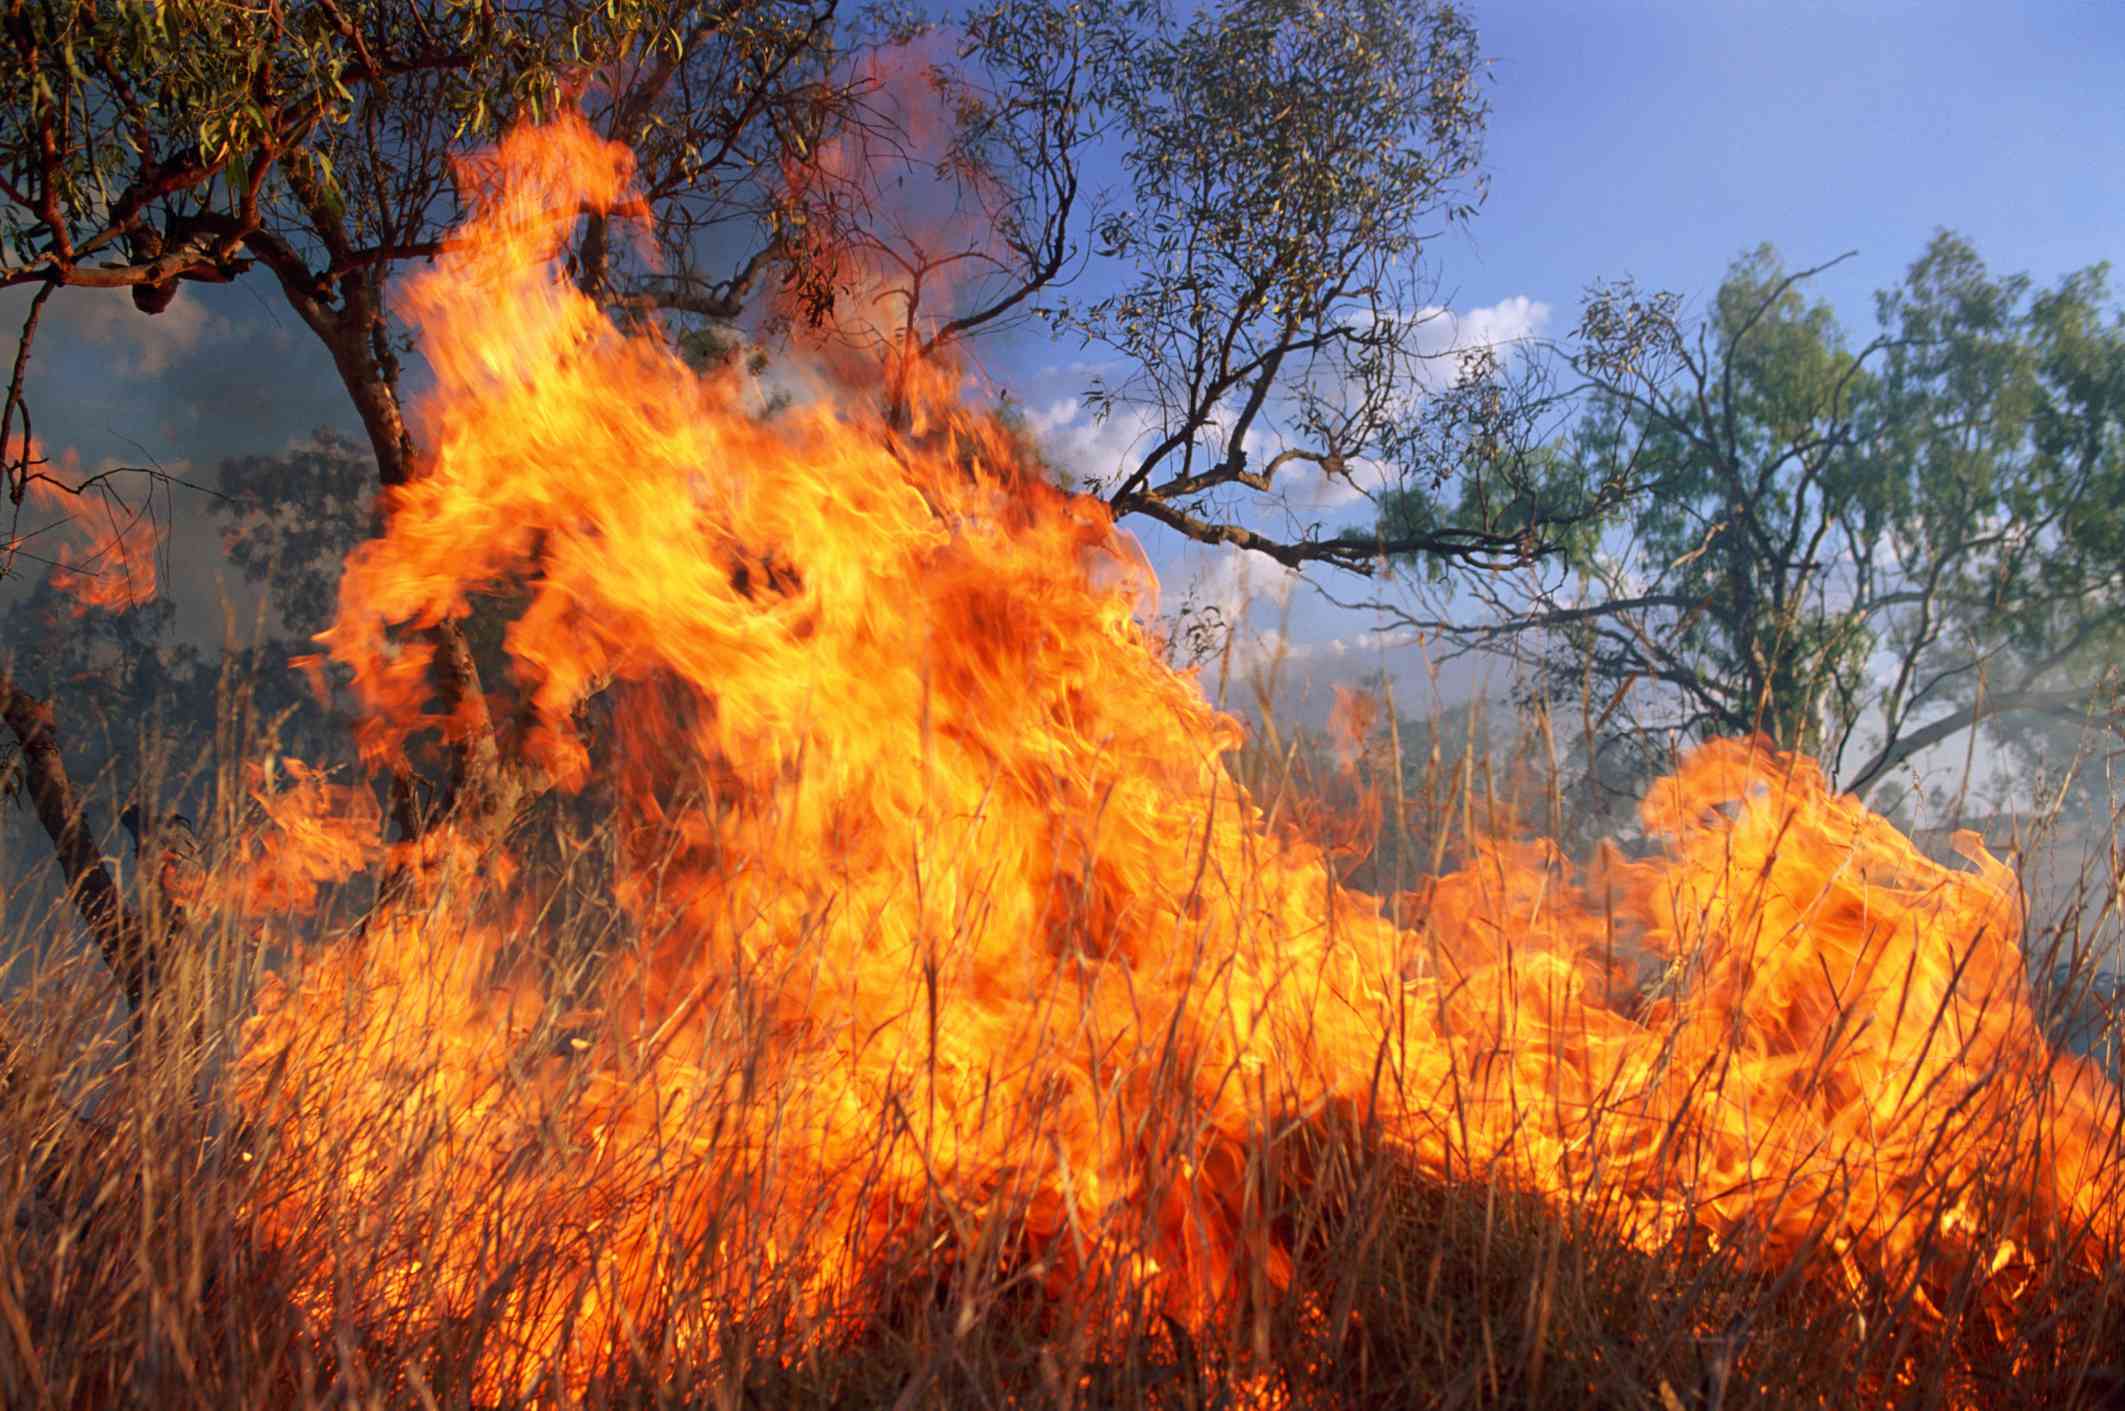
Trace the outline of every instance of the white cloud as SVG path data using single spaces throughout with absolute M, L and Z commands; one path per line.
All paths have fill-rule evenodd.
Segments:
M 1052 461 L 1078 481 L 1099 481 L 1109 488 L 1149 442 L 1155 428 L 1150 414 L 1143 409 L 1119 408 L 1104 418 L 1096 417 L 1088 405 L 1077 396 L 1064 396 L 1026 410 L 1027 423 Z
M 1266 555 L 1250 549 L 1223 546 L 1207 551 L 1208 562 L 1196 573 L 1191 590 L 1203 604 L 1217 608 L 1229 622 L 1240 623 L 1254 604 L 1268 603 L 1283 611 L 1300 581 L 1300 574 Z
M 1440 355 L 1440 365 L 1445 371 L 1439 386 L 1450 380 L 1457 360 L 1446 355 L 1488 348 L 1501 349 L 1543 335 L 1552 311 L 1548 304 L 1523 294 L 1511 296 L 1497 303 L 1460 312 L 1441 308 L 1423 310 L 1430 318 L 1418 329 L 1418 342 L 1423 352 Z
M 1096 419 L 1084 401 L 1074 394 L 1028 404 L 1027 421 L 1055 462 L 1082 480 L 1099 480 L 1108 486 L 1150 446 L 1157 427 L 1149 410 L 1121 406 L 1104 419 Z M 1505 349 L 1543 334 L 1553 311 L 1547 303 L 1523 294 L 1464 311 L 1430 307 L 1417 311 L 1416 350 L 1429 360 L 1422 364 L 1418 396 L 1443 390 L 1460 371 L 1460 355 L 1482 348 Z M 1309 467 L 1290 475 L 1287 503 L 1300 510 L 1338 510 L 1357 504 L 1386 485 L 1388 468 L 1362 459 L 1351 463 L 1347 477 L 1331 477 Z M 1099 368 L 1079 363 L 1046 369 L 1044 379 L 1075 384 L 1090 381 Z M 1231 407 L 1220 407 L 1204 437 L 1213 454 L 1220 451 L 1234 414 Z
M 1359 504 L 1386 487 L 1392 473 L 1382 463 L 1370 458 L 1358 458 L 1348 463 L 1346 476 L 1332 476 L 1310 468 L 1295 484 L 1291 499 L 1296 508 L 1316 510 L 1340 510 Z
M 221 334 L 220 321 L 208 312 L 201 301 L 180 286 L 170 305 L 160 314 L 144 315 L 132 306 L 130 295 L 124 290 L 78 290 L 66 306 L 66 321 L 80 340 L 116 351 L 115 370 L 128 379 L 143 380 L 160 376 L 178 361 Z

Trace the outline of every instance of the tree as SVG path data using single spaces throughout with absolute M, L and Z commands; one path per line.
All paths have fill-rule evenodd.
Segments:
M 377 480 L 388 488 L 418 473 L 419 456 L 399 402 L 403 337 L 391 319 L 386 289 L 395 268 L 434 253 L 459 211 L 452 157 L 468 152 L 512 121 L 552 111 L 593 77 L 601 80 L 587 106 L 636 143 L 660 238 L 682 244 L 725 222 L 760 228 L 778 249 L 773 208 L 784 154 L 835 112 L 825 41 L 835 4 L 568 3 L 527 7 L 464 6 L 444 0 L 324 0 L 287 6 L 79 1 L 8 8 L 0 30 L 0 286 L 33 285 L 0 418 L 0 465 L 17 508 L 44 470 L 24 388 L 38 318 L 60 288 L 126 286 L 145 315 L 167 309 L 179 280 L 226 282 L 261 269 L 328 352 L 367 438 Z M 114 954 L 100 863 L 81 847 L 80 799 L 71 786 L 40 793 L 38 806 L 89 924 Z M 10 719 L 24 756 L 60 769 L 53 710 L 9 681 Z M 429 633 L 445 698 L 474 701 L 480 693 L 469 647 L 453 626 Z M 602 281 L 598 229 L 586 231 L 582 278 Z M 413 780 L 398 780 L 402 824 L 422 826 Z M 470 758 L 492 761 L 492 741 L 473 740 Z M 446 780 L 468 779 L 461 751 Z
M 1981 725 L 2009 740 L 2031 720 L 2081 720 L 2111 698 L 2111 666 L 2125 621 L 2125 324 L 2109 301 L 2105 266 L 2080 271 L 2033 298 L 2026 277 L 1993 277 L 1966 241 L 1943 231 L 1913 264 L 1901 285 L 1877 296 L 1878 333 L 1855 350 L 1827 305 L 1806 301 L 1801 286 L 1827 265 L 1789 273 L 1767 245 L 1736 261 L 1694 335 L 1684 333 L 1673 298 L 1640 299 L 1628 288 L 1597 289 L 1581 328 L 1587 349 L 1569 362 L 1581 413 L 1548 453 L 1578 483 L 1628 482 L 1644 492 L 1637 508 L 1520 590 L 1477 584 L 1492 613 L 1474 626 L 1403 610 L 1403 618 L 1520 659 L 1552 694 L 1591 693 L 1606 738 L 1660 754 L 1674 741 L 1755 732 L 1820 756 L 1846 789 L 1874 789 L 1917 752 Z
M 1118 265 L 1099 298 L 1055 304 L 1054 326 L 1119 357 L 1119 370 L 1094 382 L 1088 398 L 1098 414 L 1141 417 L 1146 430 L 1126 465 L 1093 485 L 1119 515 L 1144 515 L 1189 538 L 1256 549 L 1291 567 L 1318 563 L 1364 572 L 1393 552 L 1519 557 L 1538 547 L 1523 524 L 1467 524 L 1402 534 L 1326 532 L 1287 509 L 1273 528 L 1256 524 L 1302 471 L 1360 486 L 1425 484 L 1441 468 L 1425 455 L 1418 393 L 1429 372 L 1427 230 L 1469 220 L 1481 203 L 1480 145 L 1486 117 L 1475 31 L 1459 9 L 1422 0 L 1240 0 L 1197 12 L 1183 28 L 1157 31 L 1134 55 L 1134 79 L 1114 105 L 1129 205 L 1103 213 L 1094 226 L 1098 257 Z
M 262 266 L 332 357 L 390 485 L 412 473 L 412 448 L 398 405 L 399 352 L 383 293 L 395 265 L 431 256 L 460 211 L 450 162 L 513 121 L 550 112 L 594 75 L 602 80 L 588 104 L 611 133 L 635 145 L 659 236 L 674 248 L 724 223 L 758 224 L 772 210 L 780 158 L 834 112 L 832 89 L 821 85 L 835 1 L 766 0 L 738 7 L 648 2 L 471 7 L 444 0 L 318 0 L 289 6 L 235 7 L 194 0 L 13 6 L 0 30 L 0 234 L 7 246 L 0 285 L 129 287 L 144 313 L 166 308 L 180 280 L 224 282 Z M 585 279 L 601 279 L 597 230 L 587 236 Z M 10 431 L 22 407 L 18 385 L 7 401 Z
M 1493 436 L 1508 431 L 1498 359 L 1438 347 L 1430 239 L 1473 218 L 1482 200 L 1483 65 L 1467 15 L 1435 0 L 1231 0 L 1177 17 L 1154 0 L 989 0 L 966 15 L 955 52 L 924 73 L 950 136 L 944 159 L 911 186 L 901 146 L 916 122 L 899 87 L 890 119 L 844 129 L 839 179 L 800 204 L 806 232 L 832 251 L 836 331 L 862 345 L 920 357 L 1028 320 L 1102 358 L 1083 395 L 1096 418 L 1120 418 L 1137 436 L 1123 465 L 1081 468 L 1072 480 L 1123 518 L 1140 515 L 1201 543 L 1251 548 L 1292 567 L 1319 565 L 1368 575 L 1399 552 L 1503 566 L 1551 552 L 1595 506 L 1550 502 L 1532 514 L 1524 454 L 1472 459 L 1453 431 L 1487 397 Z M 1327 482 L 1411 502 L 1463 477 L 1483 482 L 1465 502 L 1497 506 L 1495 516 L 1331 528 L 1302 507 Z M 1096 153 L 1120 166 L 1119 192 L 1087 189 L 1085 163 Z M 1431 391 L 1442 363 L 1459 372 L 1448 398 Z
M 1188 537 L 1361 572 L 1410 551 L 1502 566 L 1551 550 L 1598 504 L 1544 500 L 1517 476 L 1536 461 L 1515 453 L 1470 459 L 1456 428 L 1498 427 L 1496 363 L 1463 358 L 1443 436 L 1427 417 L 1429 229 L 1465 223 L 1480 204 L 1481 64 L 1468 18 L 1436 0 L 1227 0 L 1178 18 L 1157 0 L 981 0 L 952 28 L 839 10 L 838 0 L 751 0 L 739 5 L 597 0 L 500 7 L 431 0 L 324 0 L 235 8 L 205 0 L 77 0 L 8 9 L 0 33 L 0 286 L 32 286 L 0 426 L 11 495 L 40 474 L 23 378 L 41 310 L 67 287 L 129 287 L 144 314 L 166 309 L 179 282 L 263 278 L 328 351 L 386 491 L 419 475 L 424 460 L 400 401 L 409 345 L 389 297 L 396 270 L 438 252 L 480 167 L 464 163 L 506 125 L 573 105 L 635 154 L 640 240 L 586 217 L 568 254 L 571 277 L 618 316 L 708 358 L 743 345 L 768 360 L 796 341 L 854 342 L 892 373 L 1015 325 L 1043 326 L 1101 350 L 1112 360 L 1089 394 L 1098 412 L 1141 418 L 1145 438 L 1122 473 L 1091 482 L 1118 515 L 1144 515 Z M 432 626 L 416 644 L 454 734 L 424 777 L 394 777 L 395 818 L 409 834 L 470 807 L 473 826 L 501 826 L 541 782 L 514 776 L 482 703 L 479 623 Z M 1286 493 L 1304 470 L 1414 502 L 1464 472 L 1484 482 L 1463 500 L 1500 511 L 1327 533 L 1292 509 Z M 1084 180 L 1094 152 L 1119 162 L 1126 192 L 1111 202 Z

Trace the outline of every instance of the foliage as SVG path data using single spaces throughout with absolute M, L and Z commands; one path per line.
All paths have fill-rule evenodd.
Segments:
M 313 759 L 332 759 L 340 750 L 346 726 L 287 663 L 314 648 L 311 637 L 328 625 L 337 607 L 337 565 L 373 524 L 375 460 L 345 434 L 326 430 L 284 453 L 231 458 L 221 465 L 217 492 L 205 499 L 210 517 L 223 522 L 225 562 L 252 591 L 224 600 L 223 640 L 212 650 L 177 627 L 176 604 L 166 595 L 125 612 L 86 611 L 47 577 L 33 582 L 0 625 L 0 649 L 12 660 L 14 684 L 37 697 L 66 702 L 66 757 L 75 776 L 120 799 L 145 790 L 173 806 L 195 808 L 202 784 L 195 762 L 233 707 L 274 725 L 274 747 Z M 240 703 L 227 697 L 227 683 L 242 682 Z
M 1425 249 L 1429 224 L 1461 225 L 1481 204 L 1480 145 L 1487 115 L 1475 31 L 1459 9 L 1423 0 L 1237 0 L 1153 31 L 1131 56 L 1132 79 L 1114 99 L 1114 138 L 1128 182 L 1127 204 L 1101 213 L 1094 227 L 1095 252 L 1106 268 L 1098 297 L 1056 303 L 1053 323 L 1119 359 L 1094 382 L 1087 400 L 1099 415 L 1139 419 L 1144 429 L 1124 465 L 1092 482 L 1119 514 L 1143 514 L 1191 538 L 1258 549 L 1291 566 L 1319 562 L 1361 571 L 1398 546 L 1474 555 L 1518 549 L 1513 535 L 1420 526 L 1385 542 L 1370 532 L 1324 535 L 1317 523 L 1267 533 L 1242 524 L 1235 501 L 1278 494 L 1302 476 L 1363 485 L 1424 475 L 1416 405 L 1428 371 Z
M 309 443 L 281 454 L 234 457 L 221 464 L 220 494 L 209 506 L 215 517 L 224 520 L 223 547 L 229 563 L 250 583 L 271 585 L 273 606 L 282 632 L 292 642 L 303 643 L 330 624 L 337 607 L 336 566 L 373 527 L 372 460 L 345 434 L 322 428 Z
M 433 254 L 460 208 L 451 162 L 510 122 L 552 111 L 594 74 L 607 77 L 594 104 L 606 124 L 635 140 L 661 235 L 678 244 L 725 219 L 755 219 L 773 199 L 759 193 L 784 149 L 762 139 L 794 109 L 827 111 L 815 92 L 817 39 L 834 10 L 773 1 L 738 8 L 639 1 L 498 7 L 445 0 L 351 0 L 254 7 L 186 0 L 83 0 L 12 8 L 0 32 L 0 285 L 129 287 L 143 312 L 160 312 L 180 279 L 227 281 L 263 265 L 302 320 L 326 345 L 371 439 L 386 483 L 406 478 L 414 450 L 396 403 L 399 359 L 383 293 L 393 266 Z M 7 398 L 8 430 L 22 412 L 19 374 Z
M 1815 269 L 1789 272 L 1767 245 L 1736 261 L 1695 331 L 1685 330 L 1673 299 L 1641 299 L 1629 288 L 1597 290 L 1581 328 L 1586 350 L 1571 361 L 1579 415 L 1546 452 L 1561 487 L 1627 483 L 1642 492 L 1631 513 L 1576 541 L 1559 571 L 1509 586 L 1476 585 L 1494 616 L 1456 635 L 1513 654 L 1533 668 L 1539 689 L 1569 700 L 1591 685 L 1607 703 L 1603 732 L 1656 758 L 1675 741 L 1758 731 L 1822 757 L 1849 789 L 1878 786 L 1916 752 L 1981 724 L 2012 742 L 2037 722 L 2079 723 L 2106 709 L 2125 606 L 2119 549 L 2125 546 L 2125 330 L 2099 265 L 2036 294 L 2025 276 L 1993 276 L 1966 241 L 1943 231 L 1877 303 L 1878 333 L 1856 349 L 1828 307 L 1802 294 Z

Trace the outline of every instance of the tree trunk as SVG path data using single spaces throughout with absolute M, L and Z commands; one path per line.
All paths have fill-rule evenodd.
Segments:
M 119 983 L 136 1018 L 155 976 L 155 954 L 149 930 L 139 916 L 126 906 L 106 867 L 65 769 L 51 704 L 17 689 L 8 676 L 0 672 L 0 712 L 15 737 L 22 754 L 25 792 L 56 853 L 70 898 L 95 939 L 111 973 Z
M 424 631 L 434 648 L 433 678 L 444 716 L 467 725 L 464 737 L 448 742 L 450 756 L 440 807 L 426 813 L 417 806 L 411 779 L 394 780 L 394 814 L 409 838 L 447 817 L 484 836 L 496 836 L 512 822 L 523 791 L 506 778 L 480 676 L 468 642 L 456 622 L 443 622 Z M 330 352 L 343 384 L 362 421 L 377 462 L 380 486 L 387 488 L 408 484 L 423 471 L 398 398 L 398 363 L 389 348 L 380 281 L 372 274 L 346 283 L 341 309 L 308 320 Z

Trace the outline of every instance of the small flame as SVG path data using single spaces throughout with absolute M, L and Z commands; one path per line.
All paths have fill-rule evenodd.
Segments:
M 2031 1013 L 2014 876 L 1970 837 L 1967 870 L 1938 866 L 1803 760 L 1736 741 L 1702 747 L 1644 801 L 1652 855 L 1573 868 L 1554 845 L 1497 837 L 1397 909 L 1339 887 L 1319 848 L 1273 829 L 1223 765 L 1241 731 L 1161 660 L 1145 629 L 1152 575 L 1101 505 L 1042 484 L 1005 429 L 954 401 L 949 368 L 913 367 L 913 413 L 888 419 L 860 389 L 760 418 L 732 375 L 697 376 L 658 341 L 618 330 L 554 268 L 578 212 L 626 205 L 628 156 L 571 118 L 513 134 L 473 175 L 479 212 L 406 297 L 437 379 L 423 410 L 429 473 L 392 494 L 387 532 L 351 556 L 327 654 L 352 673 L 367 758 L 395 763 L 439 718 L 412 629 L 463 618 L 481 593 L 523 603 L 505 635 L 512 675 L 490 709 L 553 785 L 610 812 L 619 899 L 640 942 L 599 958 L 561 994 L 520 942 L 542 925 L 471 837 L 415 860 L 423 881 L 265 994 L 247 1031 L 239 1100 L 271 1145 L 260 1227 L 285 1246 L 333 1251 L 304 1286 L 311 1307 L 430 1326 L 482 1307 L 507 1312 L 512 1337 L 482 1365 L 494 1388 L 593 1375 L 674 1310 L 663 1292 L 735 1249 L 770 1252 L 824 1309 L 925 1212 L 1006 1213 L 1056 1290 L 1112 1267 L 1148 1282 L 1182 1320 L 1214 1319 L 1246 1281 L 1287 1282 L 1292 1257 L 1253 1216 L 1248 1154 L 1335 1113 L 1358 1113 L 1414 1163 L 1445 1178 L 1491 1174 L 1560 1200 L 1592 1200 L 1647 1249 L 1692 1233 L 1771 1262 L 1819 1248 L 1845 1269 L 1895 1280 L 1940 1245 L 1989 1268 L 2078 1230 L 2116 1247 L 2117 1092 L 2093 1070 L 2046 1047 Z M 380 820 L 296 774 L 297 793 L 261 792 L 278 830 L 254 903 L 302 905 L 311 886 L 383 855 Z M 2012 1243 L 1974 1244 L 2009 1209 Z M 1629 957 L 1666 967 L 1649 990 Z
M 36 467 L 26 478 L 26 494 L 31 503 L 60 515 L 48 547 L 19 539 L 5 551 L 9 558 L 28 548 L 51 559 L 50 582 L 69 602 L 77 618 L 94 609 L 125 611 L 152 601 L 157 588 L 156 556 L 167 531 L 145 507 L 127 504 L 99 477 L 84 474 L 71 450 L 56 463 L 48 462 L 35 440 L 25 446 L 19 435 L 12 439 L 5 461 L 25 460 Z

